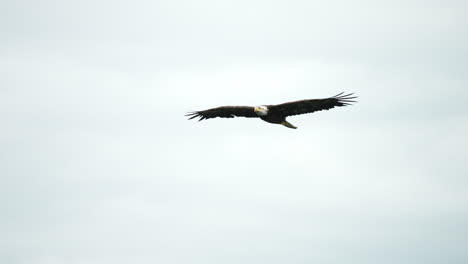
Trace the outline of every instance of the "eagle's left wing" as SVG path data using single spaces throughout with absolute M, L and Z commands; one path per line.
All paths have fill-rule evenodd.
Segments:
M 352 93 L 343 95 L 343 93 L 341 93 L 332 97 L 320 99 L 309 99 L 291 102 L 270 106 L 274 108 L 282 113 L 286 116 L 298 115 L 302 114 L 311 113 L 318 111 L 324 110 L 328 110 L 335 107 L 351 105 L 350 104 L 357 101 L 352 100 L 356 98 Z

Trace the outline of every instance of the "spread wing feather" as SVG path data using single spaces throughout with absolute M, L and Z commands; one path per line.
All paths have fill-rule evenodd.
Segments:
M 219 117 L 223 118 L 246 117 L 250 118 L 259 116 L 254 112 L 254 107 L 244 106 L 222 106 L 220 107 L 199 111 L 191 112 L 186 115 L 190 117 L 189 120 L 195 118 L 199 118 L 198 122 L 199 121 L 206 119 L 214 118 Z
M 352 94 L 343 94 L 343 92 L 339 94 L 329 98 L 317 99 L 313 99 L 303 100 L 285 103 L 271 106 L 280 111 L 286 116 L 298 115 L 302 114 L 311 113 L 318 111 L 331 109 L 335 107 L 346 106 L 357 101 L 354 101 L 357 97 Z

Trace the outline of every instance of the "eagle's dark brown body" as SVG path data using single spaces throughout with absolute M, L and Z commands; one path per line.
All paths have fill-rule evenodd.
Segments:
M 337 107 L 350 105 L 351 103 L 356 102 L 352 99 L 358 98 L 349 94 L 344 95 L 341 93 L 332 97 L 320 99 L 309 99 L 291 102 L 275 105 L 264 105 L 255 107 L 247 106 L 225 106 L 194 112 L 187 114 L 191 119 L 199 117 L 199 121 L 206 119 L 219 117 L 226 118 L 240 117 L 259 118 L 269 123 L 280 124 L 290 128 L 296 128 L 285 120 L 287 116 L 297 115 L 316 112 L 316 111 L 327 110 Z
M 269 108 L 268 115 L 264 116 L 260 116 L 261 119 L 267 122 L 276 124 L 280 124 L 285 121 L 286 121 L 286 115 L 279 110 L 271 106 L 267 106 L 268 110 Z

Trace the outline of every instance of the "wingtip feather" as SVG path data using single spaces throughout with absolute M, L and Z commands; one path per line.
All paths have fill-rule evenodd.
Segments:
M 357 101 L 353 99 L 357 99 L 359 97 L 357 96 L 352 96 L 355 94 L 353 93 L 344 94 L 344 92 L 341 93 L 333 97 L 334 98 L 338 100 L 338 101 L 344 105 L 351 105 L 351 103 L 356 103 Z

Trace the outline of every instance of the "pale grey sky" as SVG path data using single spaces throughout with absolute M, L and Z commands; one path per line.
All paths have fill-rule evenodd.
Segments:
M 296 263 L 363 264 L 468 263 L 468 106 L 468 22 L 466 1 L 213 1 L 23 1 L 0 2 L 0 181 L 0 262 L 13 264 L 98 263 Z M 294 130 L 252 119 L 218 119 L 202 122 L 186 121 L 184 112 L 224 105 L 249 105 L 272 104 L 293 100 L 331 96 L 343 91 L 357 93 L 360 102 L 350 107 L 289 118 L 300 129 Z

